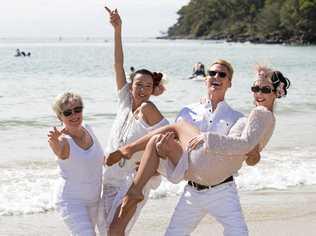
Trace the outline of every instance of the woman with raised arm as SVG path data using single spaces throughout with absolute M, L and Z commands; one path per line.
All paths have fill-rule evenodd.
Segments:
M 138 139 L 153 130 L 168 124 L 168 122 L 153 103 L 149 101 L 151 95 L 157 96 L 163 93 L 164 89 L 161 81 L 163 76 L 161 73 L 152 72 L 146 69 L 137 70 L 130 75 L 130 83 L 127 82 L 124 67 L 124 61 L 121 34 L 122 28 L 122 24 L 120 16 L 117 10 L 113 11 L 106 7 L 105 8 L 110 17 L 110 22 L 114 29 L 114 63 L 117 89 L 118 90 L 119 106 L 109 139 L 108 145 L 106 149 L 106 153 L 110 153 L 118 148 Z M 132 160 L 121 160 L 116 164 L 105 169 L 104 176 L 102 203 L 104 209 L 102 214 L 106 221 L 99 227 L 104 228 L 112 222 L 112 226 L 109 230 L 109 235 L 117 235 L 117 232 L 122 230 L 115 227 L 116 221 L 114 217 L 120 208 L 122 199 L 132 182 L 132 177 L 136 171 L 136 163 L 141 157 L 141 153 L 134 153 Z M 128 234 L 135 222 L 145 201 L 141 204 L 131 210 L 135 213 L 132 219 L 133 214 L 130 215 L 123 225 L 125 230 L 124 233 Z M 147 199 L 149 194 L 150 189 L 157 187 L 160 183 L 160 177 L 156 176 L 145 186 L 145 199 Z
M 56 97 L 53 105 L 53 109 L 58 119 L 62 122 L 64 127 L 60 130 L 55 127 L 48 133 L 48 142 L 52 150 L 56 154 L 59 173 L 58 186 L 56 200 L 56 208 L 71 232 L 72 235 L 96 235 L 95 228 L 98 217 L 98 209 L 102 186 L 102 168 L 105 159 L 103 150 L 92 130 L 87 124 L 82 124 L 83 120 L 83 104 L 81 96 L 72 92 L 67 92 Z
M 198 189 L 204 189 L 215 186 L 226 178 L 230 176 L 240 168 L 243 161 L 247 159 L 246 154 L 258 146 L 259 152 L 265 147 L 273 132 L 275 123 L 275 118 L 273 112 L 275 99 L 285 96 L 290 85 L 290 81 L 286 78 L 278 71 L 273 71 L 265 67 L 259 66 L 257 69 L 257 78 L 251 88 L 254 98 L 256 107 L 251 112 L 247 119 L 240 119 L 231 129 L 228 136 L 224 136 L 210 132 L 204 133 L 200 133 L 197 129 L 187 122 L 183 121 L 163 127 L 154 131 L 140 139 L 114 152 L 108 157 L 107 162 L 112 164 L 120 159 L 129 159 L 135 151 L 145 150 L 137 173 L 131 186 L 123 200 L 120 212 L 118 216 L 122 222 L 130 214 L 130 210 L 143 199 L 143 187 L 147 182 L 157 171 L 164 175 L 172 182 L 176 183 L 184 179 L 189 180 L 189 185 Z M 160 147 L 164 142 L 168 142 L 172 149 L 166 153 L 159 152 Z M 258 160 L 248 162 L 255 164 Z

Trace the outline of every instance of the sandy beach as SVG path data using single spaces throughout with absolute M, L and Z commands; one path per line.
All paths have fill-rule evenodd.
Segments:
M 316 235 L 316 187 L 305 187 L 276 192 L 269 190 L 257 192 L 244 192 L 240 193 L 243 210 L 249 227 L 250 235 L 260 236 L 267 235 L 289 236 L 290 235 Z M 45 214 L 39 214 L 19 216 L 8 216 L 0 218 L 0 235 L 11 236 L 34 235 L 58 235 L 62 236 L 68 234 L 66 227 L 55 212 L 50 212 Z M 167 225 L 178 198 L 176 197 L 170 197 L 157 200 L 150 200 L 145 207 L 139 220 L 132 232 L 131 236 L 148 235 L 163 235 L 165 229 Z M 192 235 L 222 235 L 222 227 L 217 223 L 211 217 L 206 216 Z

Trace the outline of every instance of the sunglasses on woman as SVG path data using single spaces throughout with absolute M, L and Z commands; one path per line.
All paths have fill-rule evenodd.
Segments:
M 267 86 L 260 87 L 258 86 L 252 86 L 251 89 L 252 92 L 257 93 L 261 91 L 261 93 L 265 94 L 269 94 L 274 91 L 271 87 Z
M 219 77 L 221 78 L 225 78 L 227 75 L 225 72 L 219 71 L 208 70 L 207 73 L 209 76 L 214 77 L 218 74 Z
M 72 109 L 68 109 L 62 112 L 63 116 L 67 117 L 72 115 L 74 113 L 81 113 L 83 109 L 83 106 L 78 106 Z

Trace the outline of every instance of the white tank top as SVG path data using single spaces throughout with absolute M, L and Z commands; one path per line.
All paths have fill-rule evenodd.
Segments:
M 88 125 L 82 125 L 92 138 L 93 142 L 92 146 L 85 150 L 78 146 L 70 136 L 65 135 L 69 144 L 70 150 L 68 159 L 64 160 L 59 159 L 57 160 L 59 172 L 59 179 L 57 191 L 57 203 L 66 201 L 79 202 L 93 203 L 98 201 L 100 197 L 102 185 L 102 168 L 104 161 L 104 153 L 102 148 L 91 129 Z

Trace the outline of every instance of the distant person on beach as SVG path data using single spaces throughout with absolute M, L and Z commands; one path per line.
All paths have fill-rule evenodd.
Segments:
M 154 129 L 161 127 L 169 123 L 162 115 L 155 105 L 149 100 L 152 95 L 158 96 L 163 93 L 164 89 L 162 82 L 163 75 L 160 73 L 152 72 L 146 69 L 140 69 L 131 74 L 130 83 L 127 82 L 124 67 L 124 58 L 122 46 L 121 32 L 122 24 L 120 16 L 117 10 L 113 11 L 105 7 L 110 17 L 110 22 L 114 29 L 114 40 L 115 44 L 114 48 L 115 70 L 116 82 L 119 102 L 117 115 L 114 122 L 105 153 L 110 153 L 122 146 L 134 141 L 148 133 Z M 117 211 L 120 209 L 122 199 L 130 185 L 137 166 L 136 162 L 140 159 L 142 153 L 136 153 L 131 160 L 123 159 L 118 163 L 104 170 L 104 177 L 102 203 L 103 211 L 100 216 L 100 228 L 108 231 L 108 235 L 116 235 L 117 228 L 115 227 Z M 132 215 L 126 220 L 124 225 L 125 233 L 128 234 L 138 217 L 142 208 L 145 203 L 151 189 L 156 188 L 160 183 L 160 177 L 156 176 L 145 186 L 145 201 L 133 209 L 134 217 L 131 219 Z M 112 221 L 112 228 L 109 227 Z M 127 225 L 130 219 L 130 223 Z
M 98 210 L 102 186 L 102 168 L 105 160 L 104 153 L 101 146 L 89 125 L 83 123 L 83 103 L 80 95 L 71 92 L 67 92 L 58 96 L 53 103 L 53 109 L 57 117 L 63 123 L 63 128 L 60 130 L 55 127 L 48 133 L 48 142 L 52 150 L 56 154 L 59 173 L 58 187 L 56 197 L 56 208 L 71 232 L 72 235 L 96 235 L 95 228 L 98 217 Z
M 16 49 L 16 54 L 14 56 L 16 57 L 20 57 L 22 55 L 20 49 Z
M 131 65 L 130 70 L 129 78 L 133 77 L 133 75 L 135 72 L 135 68 L 132 66 Z
M 17 57 L 24 56 L 22 57 L 29 56 L 30 58 L 31 54 L 30 52 L 26 53 L 24 51 L 20 51 L 20 49 L 16 49 L 16 54 L 13 56 Z
M 228 136 L 221 132 L 231 124 L 222 119 L 218 122 L 219 130 L 215 131 L 201 132 L 198 127 L 191 124 L 184 119 L 174 124 L 161 128 L 126 146 L 111 154 L 107 161 L 119 160 L 119 157 L 129 159 L 133 153 L 145 149 L 138 171 L 131 186 L 123 200 L 119 216 L 122 221 L 130 215 L 130 209 L 143 200 L 142 188 L 157 171 L 167 177 L 171 182 L 176 183 L 184 179 L 189 181 L 179 201 L 165 235 L 190 235 L 204 216 L 208 213 L 216 218 L 224 226 L 224 235 L 249 235 L 241 210 L 239 199 L 232 175 L 240 169 L 243 161 L 249 159 L 248 164 L 254 164 L 258 162 L 258 155 L 247 157 L 246 153 L 260 151 L 265 147 L 273 132 L 275 123 L 273 111 L 275 99 L 285 96 L 290 85 L 289 80 L 278 71 L 273 71 L 265 67 L 258 67 L 258 77 L 251 88 L 256 106 L 247 118 L 240 118 L 230 130 Z M 227 66 L 223 63 L 213 64 L 208 72 L 210 83 L 216 88 L 222 83 L 229 85 L 230 78 Z M 168 150 L 163 146 L 169 145 Z M 217 106 L 223 106 L 222 102 Z M 222 115 L 226 114 L 223 109 Z
M 135 72 L 135 69 L 132 65 L 130 68 L 130 72 L 133 73 Z
M 199 62 L 198 63 L 194 65 L 193 70 L 192 77 L 201 76 L 205 77 L 206 73 L 205 75 L 205 68 L 203 63 Z

